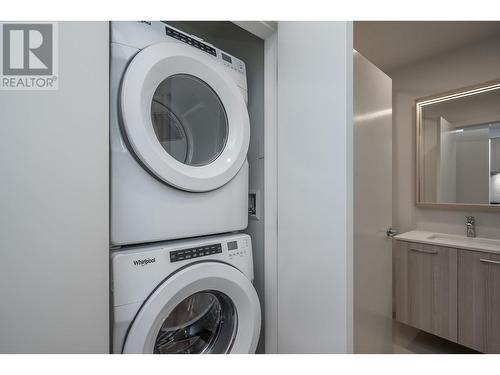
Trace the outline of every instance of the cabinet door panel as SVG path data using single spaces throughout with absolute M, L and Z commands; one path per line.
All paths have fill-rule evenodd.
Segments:
M 486 300 L 487 321 L 486 330 L 487 333 L 486 338 L 486 343 L 487 353 L 500 353 L 500 255 L 496 255 L 490 254 L 489 260 L 496 262 L 487 264 L 488 271 L 486 295 L 487 299 Z
M 493 353 L 500 353 L 500 255 L 463 250 L 460 250 L 459 259 L 459 343 L 482 352 Z
M 414 243 L 400 242 L 395 256 L 396 262 L 395 288 L 396 294 L 396 319 L 404 323 L 445 338 L 457 342 L 457 249 Z

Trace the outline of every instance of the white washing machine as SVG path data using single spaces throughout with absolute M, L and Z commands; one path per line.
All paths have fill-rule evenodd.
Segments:
M 259 301 L 253 285 L 253 270 L 251 238 L 245 234 L 230 234 L 175 241 L 111 252 L 113 321 L 113 353 L 193 354 L 198 353 L 254 353 L 258 341 L 261 322 L 261 313 Z
M 249 117 L 246 104 L 247 98 L 246 69 L 242 61 L 191 35 L 186 34 L 162 22 L 111 22 L 110 128 L 111 148 L 111 239 L 112 245 L 126 245 L 236 231 L 246 228 L 248 221 L 248 163 L 246 159 L 250 134 Z

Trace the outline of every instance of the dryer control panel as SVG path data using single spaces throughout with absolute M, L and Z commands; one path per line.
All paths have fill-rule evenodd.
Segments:
M 216 49 L 200 40 L 196 39 L 173 28 L 169 26 L 165 26 L 166 35 L 176 39 L 192 46 L 210 54 L 217 57 Z
M 215 57 L 226 67 L 240 73 L 245 74 L 245 65 L 243 61 L 231 55 L 216 48 L 212 45 L 207 43 L 202 39 L 192 35 L 187 34 L 165 23 L 164 22 L 165 32 L 166 35 L 191 46 L 207 53 Z

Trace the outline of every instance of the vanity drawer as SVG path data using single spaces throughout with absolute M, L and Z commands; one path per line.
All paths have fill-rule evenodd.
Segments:
M 459 343 L 485 353 L 500 353 L 500 255 L 496 254 L 465 250 L 459 250 L 459 266 L 458 279 L 459 301 L 458 307 L 459 323 Z
M 399 241 L 394 253 L 395 267 L 394 281 L 395 285 L 395 307 L 397 320 L 425 331 L 445 338 L 457 342 L 457 249 L 403 241 Z

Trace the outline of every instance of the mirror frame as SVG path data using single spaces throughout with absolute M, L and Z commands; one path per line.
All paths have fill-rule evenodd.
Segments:
M 434 95 L 418 98 L 415 101 L 416 140 L 415 159 L 415 197 L 416 206 L 420 208 L 450 209 L 463 210 L 500 211 L 500 205 L 482 204 L 454 203 L 444 203 L 422 202 L 420 199 L 420 191 L 422 182 L 421 178 L 423 165 L 423 157 L 421 149 L 422 145 L 421 139 L 422 129 L 421 118 L 422 112 L 422 108 L 427 105 L 469 96 L 475 95 L 494 90 L 500 90 L 500 79 L 496 80 L 490 81 L 445 92 Z

